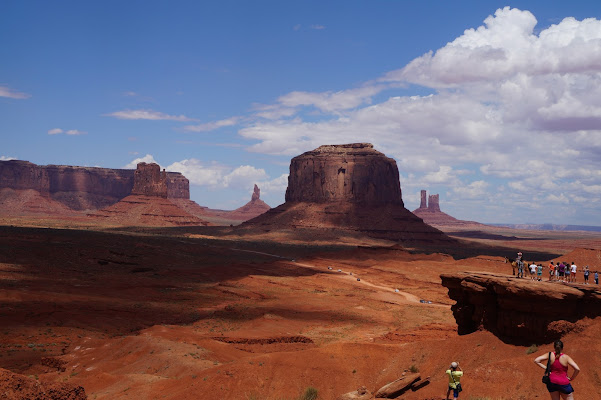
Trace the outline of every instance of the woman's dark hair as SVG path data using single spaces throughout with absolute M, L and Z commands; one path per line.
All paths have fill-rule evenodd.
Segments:
M 562 350 L 564 345 L 563 346 L 563 342 L 560 340 L 558 340 L 554 342 L 554 348 L 557 350 Z

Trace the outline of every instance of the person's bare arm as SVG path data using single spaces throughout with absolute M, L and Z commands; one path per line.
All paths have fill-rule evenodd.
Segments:
M 547 361 L 549 357 L 549 355 L 550 354 L 546 353 L 534 359 L 534 363 L 546 370 L 547 366 L 546 367 L 546 363 L 544 364 L 541 362 L 546 361 Z
M 580 370 L 578 366 L 573 360 L 571 357 L 567 356 L 567 360 L 569 365 L 574 369 L 574 372 L 570 378 L 569 378 L 571 382 L 578 374 L 579 374 Z

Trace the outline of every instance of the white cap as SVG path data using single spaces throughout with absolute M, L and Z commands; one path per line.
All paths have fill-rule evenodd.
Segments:
M 458 367 L 458 363 L 456 362 L 452 362 L 451 365 L 452 368 L 456 368 Z

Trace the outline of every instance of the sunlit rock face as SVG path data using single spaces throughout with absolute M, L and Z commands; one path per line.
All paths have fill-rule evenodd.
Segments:
M 325 145 L 291 159 L 289 181 L 285 198 L 287 202 L 306 202 L 323 203 L 340 201 L 365 205 L 375 205 L 394 204 L 403 206 L 398 170 L 395 160 L 387 157 L 382 153 L 374 149 L 372 144 L 364 143 L 355 143 L 340 145 Z

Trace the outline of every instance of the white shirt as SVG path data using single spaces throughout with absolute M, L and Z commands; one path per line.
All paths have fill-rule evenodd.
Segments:
M 574 263 L 573 265 L 572 263 L 571 268 L 572 273 L 574 273 L 575 274 L 577 270 L 577 267 Z
M 530 267 L 531 272 L 534 273 L 536 272 L 537 265 L 535 264 L 531 264 Z

